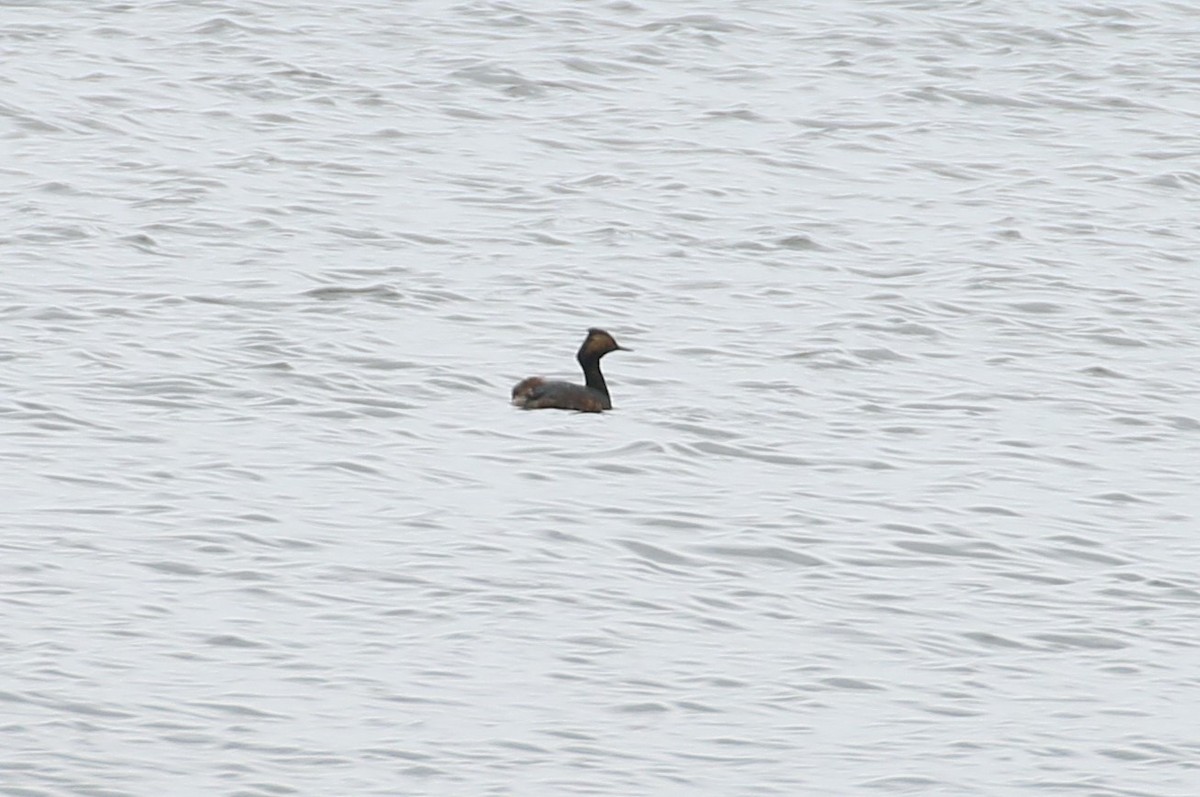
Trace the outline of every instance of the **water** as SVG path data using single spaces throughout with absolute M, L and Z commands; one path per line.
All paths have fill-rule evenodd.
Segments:
M 1194 720 L 1200 590 L 1195 463 L 1200 460 L 1195 195 L 1199 181 L 1194 52 L 1200 13 L 1185 4 L 814 2 L 788 5 L 636 3 L 9 3 L 0 13 L 4 157 L 0 360 L 3 706 L 0 795 L 756 794 L 1193 795 L 1200 786 Z M 600 417 L 508 407 L 509 386 L 531 373 L 577 378 L 572 353 L 593 324 L 635 349 L 604 360 L 617 411 Z

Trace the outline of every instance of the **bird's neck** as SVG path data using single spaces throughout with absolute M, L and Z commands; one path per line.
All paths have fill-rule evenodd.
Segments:
M 587 387 L 598 391 L 608 397 L 608 392 L 606 383 L 599 366 L 599 358 L 580 358 L 579 362 L 583 370 Z

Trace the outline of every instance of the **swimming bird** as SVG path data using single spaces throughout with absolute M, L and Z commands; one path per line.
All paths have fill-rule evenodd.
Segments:
M 579 385 L 564 381 L 550 381 L 540 377 L 529 377 L 518 383 L 512 390 L 512 404 L 525 409 L 555 408 L 577 410 L 583 412 L 599 412 L 613 408 L 605 380 L 601 372 L 599 362 L 604 355 L 615 350 L 632 351 L 619 345 L 609 333 L 601 329 L 591 328 L 576 357 L 585 375 L 585 385 Z

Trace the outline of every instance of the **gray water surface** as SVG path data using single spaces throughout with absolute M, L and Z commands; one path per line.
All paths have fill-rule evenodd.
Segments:
M 0 795 L 824 795 L 899 794 L 1190 797 L 1200 792 L 1200 648 L 1198 215 L 1200 10 L 1184 3 L 817 2 L 793 3 L 213 2 L 11 3 L 0 9 L 0 256 L 0 606 Z M 616 410 L 601 416 L 516 410 L 507 403 L 511 383 L 533 373 L 579 378 L 572 357 L 588 326 L 604 326 L 633 351 L 604 360 Z

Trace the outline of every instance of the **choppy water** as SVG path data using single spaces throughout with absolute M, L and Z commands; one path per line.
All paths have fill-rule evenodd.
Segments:
M 7 4 L 0 12 L 3 159 L 0 395 L 2 795 L 613 795 L 712 794 L 1195 795 L 1198 791 L 1200 367 L 1196 8 L 1184 3 L 816 2 L 790 4 L 213 2 Z M 534 372 L 576 377 L 572 354 L 592 324 L 638 351 L 605 360 L 617 410 L 603 416 L 517 411 L 506 403 L 511 383 Z

